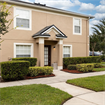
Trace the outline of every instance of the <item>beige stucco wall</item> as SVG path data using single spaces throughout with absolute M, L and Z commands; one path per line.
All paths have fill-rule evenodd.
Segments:
M 53 24 L 58 28 L 68 37 L 67 39 L 63 39 L 63 44 L 67 44 L 72 45 L 72 55 L 73 57 L 88 56 L 89 49 L 88 51 L 89 45 L 88 47 L 89 42 L 88 38 L 89 32 L 89 24 L 87 19 L 82 17 L 78 17 L 82 19 L 82 35 L 73 35 L 73 17 L 75 17 L 76 16 L 60 15 L 62 14 L 48 13 L 39 11 L 31 10 L 32 12 L 32 30 L 24 30 L 14 29 L 12 30 L 1 38 L 5 41 L 3 42 L 2 43 L 2 50 L 0 52 L 0 61 L 7 61 L 8 59 L 8 57 L 14 57 L 14 43 L 32 43 L 34 44 L 33 57 L 34 57 L 38 58 L 38 62 L 39 62 L 39 45 L 36 40 L 37 39 L 33 39 L 32 36 L 34 34 L 45 27 Z M 52 36 L 48 39 L 45 39 L 45 45 L 51 45 L 51 62 L 58 62 L 58 43 L 54 35 L 56 34 L 52 31 L 49 34 Z M 11 14 L 8 18 L 10 19 L 14 17 L 14 8 L 11 9 Z M 11 30 L 14 26 L 14 20 L 10 27 Z M 53 46 L 56 45 L 56 50 L 53 50 Z M 50 42 L 48 41 L 49 39 L 50 41 Z

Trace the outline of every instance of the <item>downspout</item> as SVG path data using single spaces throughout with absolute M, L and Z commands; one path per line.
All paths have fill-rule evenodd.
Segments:
M 90 50 L 90 35 L 89 37 L 89 52 Z M 90 20 L 90 16 L 89 18 L 88 22 Z M 90 25 L 90 24 L 89 23 L 89 25 Z

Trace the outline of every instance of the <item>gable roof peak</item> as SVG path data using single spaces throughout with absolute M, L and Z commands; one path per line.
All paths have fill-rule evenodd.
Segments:
M 34 37 L 32 38 L 41 37 L 50 37 L 49 32 L 48 34 L 49 30 L 51 30 L 53 27 L 57 32 L 58 33 L 59 33 L 60 37 L 65 38 L 67 38 L 67 36 L 61 31 L 53 24 L 54 25 L 47 26 L 39 31 L 31 37 Z M 58 34 L 56 36 L 59 37 Z

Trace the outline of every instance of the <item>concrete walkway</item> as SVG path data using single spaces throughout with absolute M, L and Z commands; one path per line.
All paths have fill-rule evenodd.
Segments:
M 82 88 L 68 84 L 64 82 L 61 82 L 59 83 L 47 84 L 53 87 L 58 88 L 61 90 L 66 92 L 72 95 L 74 97 L 63 104 L 65 105 L 105 105 L 105 91 L 103 92 L 97 92 L 90 90 Z
M 62 71 L 56 70 L 54 70 L 54 74 L 57 76 L 53 77 L 43 78 L 36 79 L 22 80 L 17 81 L 0 83 L 0 88 L 4 87 L 15 86 L 27 85 L 34 84 L 50 84 L 54 83 L 65 82 L 69 79 L 79 78 L 84 77 L 95 76 L 100 75 L 104 75 L 105 73 L 105 71 L 99 72 L 95 72 L 87 73 L 79 74 L 67 73 Z
M 96 92 L 86 89 L 75 86 L 65 83 L 68 79 L 72 79 L 76 78 L 87 77 L 91 76 L 104 75 L 105 73 L 105 71 L 99 72 L 95 72 L 87 73 L 79 74 L 67 73 L 62 71 L 54 70 L 54 74 L 56 75 L 55 77 L 43 78 L 36 79 L 24 80 L 17 81 L 11 82 L 5 82 L 0 83 L 0 88 L 12 86 L 30 85 L 31 84 L 46 84 L 56 88 L 58 88 L 72 95 L 74 97 L 63 104 L 65 105 L 105 105 L 105 92 Z

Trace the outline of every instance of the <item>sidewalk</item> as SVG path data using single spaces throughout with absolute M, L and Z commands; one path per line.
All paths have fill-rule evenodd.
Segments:
M 56 70 L 54 70 L 54 74 L 57 76 L 53 77 L 43 78 L 36 79 L 22 80 L 10 82 L 4 82 L 0 83 L 0 88 L 4 87 L 15 86 L 27 85 L 34 84 L 50 84 L 54 83 L 65 82 L 69 79 L 79 78 L 84 77 L 93 76 L 100 75 L 104 75 L 105 73 L 105 71 L 99 72 L 95 72 L 87 73 L 79 74 L 67 73 L 62 71 Z
M 58 88 L 61 90 L 66 92 L 72 95 L 73 97 L 73 98 L 65 102 L 64 105 L 105 105 L 105 91 L 103 92 L 97 92 L 83 88 L 71 85 L 64 82 L 61 82 L 59 83 L 47 84 L 53 87 Z
M 55 77 L 41 78 L 37 79 L 23 80 L 11 82 L 5 82 L 0 83 L 0 88 L 4 87 L 15 86 L 25 85 L 36 84 L 46 84 L 56 88 L 60 88 L 59 89 L 68 93 L 72 95 L 73 97 L 73 98 L 65 102 L 64 105 L 105 105 L 105 91 L 103 92 L 97 92 L 90 90 L 75 86 L 71 85 L 66 83 L 67 80 L 70 79 L 85 77 L 94 76 L 101 75 L 105 75 L 105 71 L 99 72 L 93 72 L 89 73 L 77 74 L 67 73 L 62 71 L 54 70 L 54 74 L 56 75 Z

